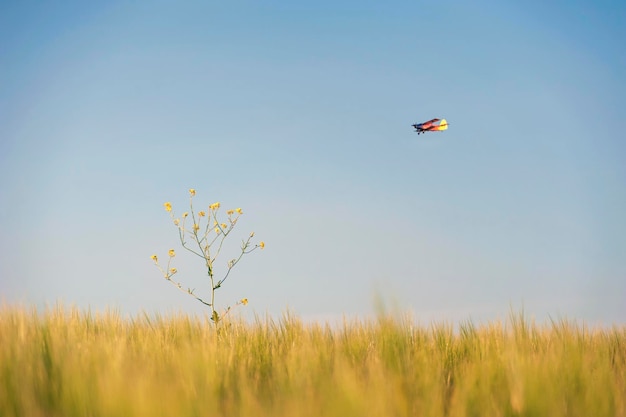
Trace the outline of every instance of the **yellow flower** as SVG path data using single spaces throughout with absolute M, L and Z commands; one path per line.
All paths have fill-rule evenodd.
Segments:
M 212 204 L 208 207 L 212 210 L 216 210 L 220 208 L 220 203 L 218 202 L 216 202 Z
M 217 234 L 221 233 L 220 232 L 220 229 L 217 227 L 214 229 Z
M 188 212 L 184 212 L 182 216 L 184 218 L 186 218 L 188 216 Z
M 172 275 L 177 273 L 177 269 L 175 268 L 171 268 L 170 270 L 170 274 Z
M 171 257 L 175 257 L 176 253 L 175 255 L 175 251 L 174 249 L 171 249 L 168 251 L 168 255 Z
M 227 211 L 227 215 L 232 216 L 230 215 L 234 214 L 235 210 L 231 210 L 233 209 Z
M 237 213 L 241 215 L 242 213 L 242 209 L 241 208 L 237 208 L 236 211 Z
M 198 213 L 199 217 L 203 217 L 207 214 L 203 211 L 201 211 Z
M 196 192 L 195 189 L 191 188 L 190 190 L 189 188 L 189 192 L 192 197 L 195 196 Z
M 222 223 L 221 226 L 222 229 L 226 229 L 227 227 L 228 226 L 224 223 Z
M 180 222 L 180 221 L 179 219 L 175 219 L 174 222 L 175 225 L 178 226 Z
M 244 305 L 247 305 L 248 303 L 248 299 L 246 298 L 244 298 L 240 300 L 240 303 Z
M 171 203 L 169 202 L 165 202 L 167 203 L 164 203 L 165 210 L 168 212 L 171 212 L 172 208 Z
M 264 249 L 265 245 L 266 244 L 262 241 L 260 242 L 259 242 L 258 246 L 262 249 Z
M 199 225 L 198 224 L 194 224 L 193 226 L 193 230 L 196 231 L 200 230 L 199 229 Z
M 151 258 L 154 262 L 157 262 L 158 260 L 157 255 L 152 255 Z

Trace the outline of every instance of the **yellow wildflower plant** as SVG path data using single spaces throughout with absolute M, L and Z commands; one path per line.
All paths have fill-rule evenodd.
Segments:
M 226 210 L 226 222 L 220 221 L 223 217 L 220 213 L 221 202 L 214 202 L 208 206 L 209 211 L 194 212 L 193 198 L 196 194 L 196 190 L 190 187 L 190 212 L 185 212 L 178 218 L 174 216 L 171 203 L 167 201 L 164 205 L 178 231 L 179 238 L 183 248 L 197 256 L 201 257 L 205 266 L 209 284 L 210 298 L 203 299 L 195 293 L 195 289 L 189 288 L 185 289 L 181 283 L 173 280 L 173 275 L 177 274 L 178 270 L 170 264 L 177 253 L 172 248 L 168 252 L 169 257 L 167 266 L 163 268 L 159 265 L 157 255 L 151 255 L 152 259 L 161 272 L 164 278 L 181 291 L 186 293 L 211 309 L 211 319 L 217 328 L 219 322 L 232 310 L 227 306 L 220 314 L 216 307 L 216 292 L 230 276 L 231 272 L 244 255 L 248 254 L 258 248 L 263 249 L 266 244 L 262 241 L 257 244 L 252 243 L 254 232 L 250 233 L 249 237 L 242 242 L 238 256 L 231 259 L 223 265 L 223 272 L 218 276 L 220 265 L 216 261 L 222 249 L 229 245 L 224 245 L 226 238 L 234 231 L 238 218 L 243 212 L 241 208 Z M 190 216 L 194 224 L 191 229 L 185 228 L 185 219 Z M 248 298 L 243 298 L 236 302 L 236 305 L 248 305 Z M 238 216 L 232 217 L 236 212 Z

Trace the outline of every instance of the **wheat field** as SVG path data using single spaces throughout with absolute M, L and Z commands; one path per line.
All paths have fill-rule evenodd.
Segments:
M 54 307 L 43 311 L 21 306 L 0 307 L 0 416 L 57 417 L 84 416 L 258 416 L 478 416 L 626 416 L 626 326 L 593 329 L 565 320 L 538 325 L 517 312 L 506 321 L 477 325 L 467 321 L 456 328 L 448 324 L 416 325 L 409 316 L 381 314 L 375 320 L 347 320 L 340 324 L 306 323 L 288 312 L 278 319 L 258 318 L 251 323 L 233 319 L 217 331 L 208 318 L 175 314 L 124 318 L 114 311 L 95 313 L 74 308 Z

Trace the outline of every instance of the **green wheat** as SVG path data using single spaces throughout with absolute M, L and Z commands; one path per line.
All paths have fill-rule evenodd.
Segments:
M 37 417 L 104 416 L 291 416 L 481 416 L 626 416 L 626 326 L 593 329 L 564 320 L 539 325 L 515 314 L 508 321 L 476 325 L 468 321 L 455 329 L 449 324 L 416 325 L 409 317 L 380 316 L 375 320 L 347 320 L 339 325 L 305 323 L 290 313 L 277 320 L 266 318 L 247 323 L 233 318 L 218 333 L 209 316 L 202 318 L 179 315 L 123 318 L 116 312 L 95 313 L 59 307 L 42 311 L 21 307 L 0 308 L 0 415 Z

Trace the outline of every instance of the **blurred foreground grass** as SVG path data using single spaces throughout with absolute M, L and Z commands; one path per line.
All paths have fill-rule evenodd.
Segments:
M 177 315 L 124 319 L 115 312 L 98 314 L 60 307 L 42 312 L 23 307 L 0 307 L 0 416 L 58 417 L 83 416 L 342 416 L 626 416 L 626 326 L 594 330 L 564 320 L 540 326 L 514 314 L 506 321 L 477 326 L 466 322 L 456 331 L 449 325 L 416 326 L 409 318 L 382 315 L 375 321 L 346 321 L 342 325 L 306 324 L 288 313 L 278 320 L 258 319 L 255 323 L 233 322 L 218 335 L 208 319 Z

